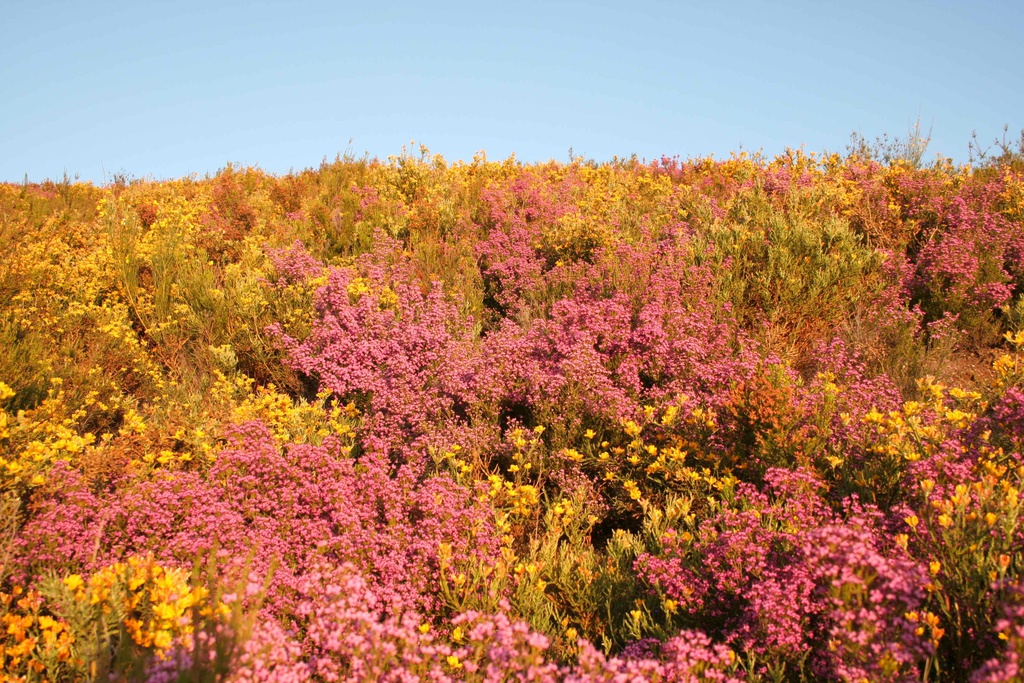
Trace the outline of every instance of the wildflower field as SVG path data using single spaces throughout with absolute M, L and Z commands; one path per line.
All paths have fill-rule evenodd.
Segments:
M 844 681 L 1022 681 L 1024 669 L 1024 151 L 969 166 L 877 160 L 865 152 L 608 162 L 448 162 L 423 150 L 383 160 L 345 157 L 287 177 L 230 166 L 212 178 L 154 182 L 0 184 L 0 669 L 3 681 Z

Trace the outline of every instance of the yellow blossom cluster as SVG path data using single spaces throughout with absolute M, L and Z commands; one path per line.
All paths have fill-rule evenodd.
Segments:
M 182 569 L 164 567 L 149 556 L 132 556 L 126 561 L 107 566 L 86 579 L 76 574 L 63 578 L 63 584 L 76 602 L 91 608 L 96 619 L 106 621 L 114 618 L 137 646 L 154 651 L 160 657 L 177 642 L 189 646 L 195 617 L 207 619 L 226 616 L 228 612 L 226 606 L 212 601 L 206 587 L 190 585 L 190 572 Z
M 59 460 L 73 460 L 97 442 L 96 434 L 83 430 L 82 425 L 96 410 L 95 392 L 90 392 L 76 410 L 69 410 L 69 399 L 62 387 L 61 378 L 53 378 L 46 398 L 35 408 L 28 411 L 20 410 L 13 414 L 0 407 L 0 490 L 18 490 L 45 484 L 45 473 L 53 463 Z M 15 393 L 8 384 L 0 382 L 0 402 L 13 397 Z
M 75 638 L 67 622 L 44 612 L 42 595 L 34 591 L 24 592 L 18 586 L 10 593 L 0 592 L 0 683 L 42 679 L 76 665 L 74 648 Z
M 926 401 L 906 401 L 901 408 L 884 414 L 875 409 L 868 411 L 862 418 L 862 423 L 868 427 L 872 436 L 869 448 L 872 452 L 886 457 L 913 462 L 932 456 L 947 437 L 950 430 L 962 430 L 972 424 L 987 406 L 979 392 L 946 387 L 929 376 L 918 381 L 918 388 Z

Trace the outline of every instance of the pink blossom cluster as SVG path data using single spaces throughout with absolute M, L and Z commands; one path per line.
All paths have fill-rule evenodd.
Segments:
M 268 605 L 283 614 L 296 604 L 296 592 L 310 568 L 323 562 L 352 563 L 375 581 L 375 592 L 386 604 L 399 603 L 430 611 L 437 608 L 438 554 L 441 544 L 447 542 L 457 556 L 484 563 L 493 561 L 498 549 L 491 512 L 476 500 L 474 492 L 443 476 L 423 476 L 407 467 L 394 471 L 386 460 L 370 456 L 357 461 L 342 455 L 331 440 L 320 447 L 297 445 L 279 449 L 261 422 L 238 426 L 233 445 L 222 451 L 208 474 L 169 472 L 147 480 L 123 480 L 112 490 L 93 493 L 75 470 L 59 464 L 45 493 L 35 498 L 31 518 L 18 535 L 21 569 L 29 577 L 52 571 L 76 572 L 96 569 L 128 555 L 152 553 L 159 561 L 186 566 L 215 550 L 225 571 L 241 572 L 247 561 L 254 576 L 272 576 Z

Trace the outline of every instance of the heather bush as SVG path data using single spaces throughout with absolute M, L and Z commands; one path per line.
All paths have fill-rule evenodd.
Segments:
M 323 446 L 293 445 L 281 449 L 263 425 L 252 422 L 237 429 L 232 444 L 220 452 L 207 473 L 158 471 L 148 478 L 128 478 L 111 492 L 91 493 L 74 470 L 56 468 L 52 482 L 34 498 L 32 519 L 21 530 L 23 570 L 29 578 L 49 569 L 67 572 L 90 571 L 121 556 L 150 553 L 162 561 L 187 566 L 195 556 L 214 551 L 237 562 L 251 555 L 251 570 L 264 576 L 274 571 L 267 604 L 284 609 L 293 604 L 295 586 L 310 565 L 324 558 L 353 563 L 377 578 L 380 598 L 430 610 L 439 607 L 432 587 L 437 581 L 438 555 L 441 544 L 484 563 L 497 552 L 486 511 L 473 503 L 472 492 L 443 477 L 421 478 L 409 470 L 393 475 L 386 461 L 356 463 L 343 455 L 337 438 L 328 438 Z

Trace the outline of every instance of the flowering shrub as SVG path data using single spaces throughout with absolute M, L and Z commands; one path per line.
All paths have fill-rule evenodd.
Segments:
M 1005 650 L 1000 657 L 994 658 L 984 663 L 971 677 L 972 683 L 982 683 L 1018 680 L 1024 673 L 1024 626 L 1024 604 L 1021 599 L 1021 589 L 1019 585 L 1010 588 L 1009 597 L 1004 606 L 1002 618 L 996 624 L 998 637 L 1004 644 Z
M 191 581 L 190 572 L 184 569 L 168 568 L 154 561 L 153 557 L 132 555 L 127 560 L 102 567 L 86 580 L 77 573 L 60 578 L 52 575 L 40 583 L 38 591 L 30 590 L 22 595 L 17 587 L 12 594 L 0 593 L 5 629 L 2 658 L 5 674 L 13 680 L 33 679 L 37 677 L 83 680 L 114 672 L 132 675 L 142 674 L 151 664 L 168 660 L 176 648 L 193 649 L 196 637 L 201 638 L 207 631 L 196 631 L 226 623 L 231 610 L 211 595 L 208 589 Z
M 448 162 L 423 150 L 382 160 L 344 159 L 282 178 L 231 166 L 212 179 L 89 186 L 70 182 L 0 186 L 0 657 L 5 680 L 454 681 L 1006 681 L 1020 679 L 1024 463 L 1024 176 L 1012 153 L 977 169 L 876 160 L 863 148 L 845 157 L 789 151 L 781 156 L 593 163 Z

